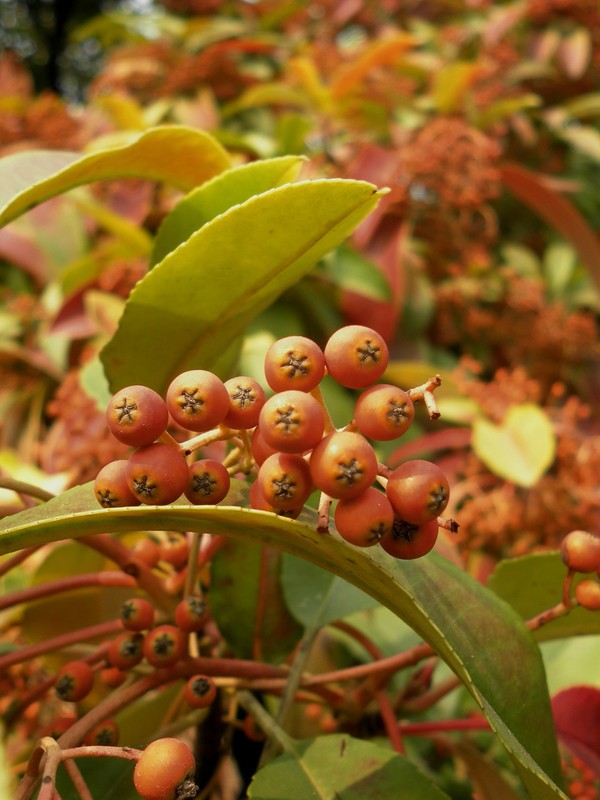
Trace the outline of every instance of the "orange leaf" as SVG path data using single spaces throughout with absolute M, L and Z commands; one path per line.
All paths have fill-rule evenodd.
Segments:
M 351 91 L 362 82 L 368 73 L 376 67 L 391 65 L 401 56 L 416 43 L 416 38 L 406 33 L 401 31 L 390 37 L 370 44 L 358 58 L 353 62 L 340 68 L 333 76 L 331 84 L 331 94 L 334 99 L 340 99 Z

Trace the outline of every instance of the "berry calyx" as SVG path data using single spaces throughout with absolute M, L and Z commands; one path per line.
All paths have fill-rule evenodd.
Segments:
M 129 459 L 128 468 L 128 481 L 130 489 L 135 497 L 143 504 L 158 505 L 165 505 L 173 502 L 183 494 L 188 482 L 188 466 L 184 457 L 176 446 L 162 443 L 155 443 L 136 450 Z
M 253 428 L 257 425 L 260 412 L 266 400 L 266 394 L 260 384 L 252 378 L 243 376 L 230 379 L 224 384 L 229 396 L 229 409 L 222 423 L 228 427 L 235 429 L 248 429 Z
M 206 708 L 211 705 L 215 698 L 217 693 L 217 687 L 213 680 L 209 676 L 201 675 L 195 675 L 188 680 L 184 689 L 184 696 L 189 706 L 196 709 Z
M 132 493 L 128 479 L 128 462 L 125 458 L 108 463 L 99 470 L 94 482 L 94 493 L 100 505 L 105 508 L 116 508 L 139 505 L 141 501 Z
M 176 423 L 188 430 L 198 432 L 208 431 L 223 421 L 230 408 L 229 394 L 222 381 L 214 374 L 206 370 L 190 370 L 179 375 L 172 381 L 167 390 L 166 401 L 169 412 Z
M 276 450 L 288 453 L 301 453 L 314 447 L 322 439 L 324 428 L 324 416 L 322 408 L 316 399 L 309 394 L 295 390 L 288 390 L 272 396 L 264 405 L 259 416 L 259 424 L 262 436 L 265 442 Z
M 439 516 L 446 507 L 449 500 L 449 486 L 447 478 L 441 469 L 435 464 L 429 461 L 416 459 L 406 462 L 394 469 L 389 478 L 386 489 L 386 493 L 398 517 L 414 525 L 420 525 Z
M 139 632 L 124 632 L 113 639 L 109 647 L 107 654 L 107 660 L 111 666 L 121 671 L 126 671 L 137 665 L 143 659 L 143 648 L 144 636 Z
M 310 470 L 306 461 L 299 454 L 281 453 L 275 453 L 266 459 L 260 467 L 256 481 L 266 502 L 274 508 L 284 510 L 291 507 L 302 507 L 313 489 Z
M 387 553 L 399 559 L 411 560 L 422 557 L 432 550 L 437 540 L 439 530 L 437 520 L 431 520 L 420 525 L 414 525 L 404 520 L 396 519 L 390 532 L 380 540 L 379 544 Z
M 134 786 L 139 795 L 145 800 L 185 800 L 196 796 L 198 789 L 193 780 L 195 769 L 195 760 L 191 749 L 183 742 L 174 738 L 163 738 L 154 741 L 146 747 L 135 767 L 133 775 Z
M 222 463 L 212 459 L 201 459 L 189 465 L 189 479 L 184 493 L 187 499 L 193 504 L 202 505 L 217 504 L 225 498 L 229 490 L 231 481 L 229 473 Z
M 143 654 L 147 661 L 153 666 L 157 668 L 162 668 L 171 666 L 178 662 L 185 654 L 185 640 L 183 634 L 177 627 L 170 625 L 160 625 L 155 628 L 145 637 L 143 645 Z
M 154 622 L 154 607 L 151 602 L 143 598 L 133 598 L 124 602 L 121 608 L 120 617 L 124 627 L 131 631 L 142 631 L 151 628 Z
M 327 369 L 332 378 L 343 386 L 356 389 L 366 387 L 376 382 L 383 374 L 387 366 L 389 358 L 388 348 L 382 336 L 374 330 L 365 326 L 357 325 L 351 325 L 340 328 L 332 334 L 325 346 L 324 353 Z
M 276 392 L 286 391 L 291 389 L 309 392 L 319 384 L 325 373 L 325 357 L 319 346 L 313 340 L 297 335 L 282 338 L 273 343 L 269 348 L 265 356 L 264 369 L 266 380 L 270 387 Z
M 133 385 L 120 390 L 111 399 L 107 407 L 106 416 L 107 425 L 113 436 L 121 442 L 130 446 L 139 447 L 151 444 L 165 432 L 168 422 L 168 412 L 166 403 L 158 393 L 148 387 L 140 385 Z
M 184 632 L 192 632 L 202 630 L 209 616 L 207 606 L 205 602 L 201 597 L 189 596 L 179 602 L 176 608 L 174 617 L 177 627 Z
M 58 671 L 55 687 L 56 695 L 62 700 L 68 702 L 78 702 L 87 696 L 91 690 L 94 682 L 94 672 L 88 663 L 81 661 L 74 661 L 66 664 Z
M 372 483 L 377 473 L 378 464 L 372 445 L 360 434 L 347 431 L 341 431 L 330 434 L 322 439 L 312 452 L 309 463 L 311 475 L 314 483 L 321 491 L 336 499 L 355 497 L 365 491 Z
M 389 441 L 399 437 L 409 429 L 414 417 L 414 405 L 408 393 L 398 387 L 391 385 L 383 384 L 371 387 L 360 395 L 355 406 L 354 419 L 357 429 L 368 438 L 378 441 Z
M 334 515 L 336 528 L 342 537 L 350 543 L 360 547 L 368 547 L 377 544 L 382 538 L 390 533 L 394 520 L 394 512 L 390 502 L 384 494 L 373 487 L 369 487 L 357 497 L 338 500 Z

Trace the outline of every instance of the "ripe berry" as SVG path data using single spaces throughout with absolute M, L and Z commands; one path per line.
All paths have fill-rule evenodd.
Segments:
M 189 478 L 185 493 L 186 498 L 192 503 L 201 505 L 217 504 L 225 498 L 229 490 L 231 481 L 229 473 L 221 462 L 211 459 L 201 459 L 189 465 Z
M 61 700 L 69 702 L 78 702 L 88 695 L 94 683 L 94 672 L 88 663 L 81 661 L 75 661 L 65 664 L 58 672 L 55 687 L 56 694 Z
M 212 678 L 202 675 L 195 675 L 188 680 L 184 689 L 184 696 L 189 706 L 196 709 L 206 708 L 211 705 L 215 698 L 217 693 L 217 688 Z
M 142 598 L 133 598 L 124 602 L 121 608 L 120 616 L 124 627 L 131 631 L 140 631 L 150 629 L 154 622 L 154 607 L 149 600 Z
M 122 671 L 126 671 L 137 665 L 143 659 L 143 648 L 144 636 L 138 632 L 124 632 L 113 639 L 109 647 L 107 654 L 107 659 L 110 665 Z
M 431 520 L 420 525 L 414 525 L 403 520 L 396 519 L 390 533 L 383 537 L 379 543 L 385 551 L 396 558 L 410 560 L 422 557 L 432 550 L 436 542 L 438 534 L 438 527 L 437 520 Z
M 134 496 L 129 486 L 128 477 L 128 460 L 115 460 L 101 468 L 94 481 L 94 493 L 100 505 L 105 508 L 122 507 L 140 505 L 140 500 Z
M 276 509 L 281 509 L 302 507 L 313 489 L 309 465 L 299 454 L 275 453 L 265 460 L 259 470 L 256 481 L 266 502 Z
M 177 627 L 184 632 L 200 631 L 204 626 L 209 616 L 207 606 L 204 600 L 198 597 L 192 596 L 188 596 L 179 602 L 176 608 L 174 617 Z
M 600 610 L 600 583 L 591 579 L 584 579 L 575 586 L 575 597 L 580 606 L 586 609 L 593 611 Z
M 368 438 L 378 441 L 388 441 L 400 437 L 410 426 L 414 417 L 414 408 L 413 403 L 408 393 L 393 385 L 381 384 L 369 388 L 360 395 L 355 406 L 354 419 L 357 429 Z
M 309 394 L 294 390 L 282 392 L 271 397 L 262 408 L 259 419 L 259 424 L 262 436 L 265 442 L 276 450 L 291 453 L 300 453 L 310 449 L 318 443 L 323 435 L 324 425 L 324 417 L 322 408 L 316 399 Z
M 590 573 L 600 569 L 600 537 L 586 531 L 580 530 L 575 530 L 567 534 L 561 543 L 560 552 L 563 561 L 569 569 L 579 572 L 586 573 Z
M 226 426 L 235 429 L 247 429 L 254 428 L 257 424 L 260 411 L 266 400 L 266 395 L 261 385 L 251 377 L 237 377 L 226 381 L 224 385 L 229 395 L 229 409 L 223 421 Z
M 195 797 L 198 790 L 193 781 L 193 777 L 195 770 L 195 761 L 192 751 L 184 742 L 174 738 L 164 738 L 156 740 L 146 747 L 134 769 L 133 778 L 135 788 L 143 800 L 176 800 L 176 798 Z
M 256 742 L 264 741 L 266 737 L 265 734 L 261 728 L 259 728 L 253 716 L 247 713 L 242 722 L 242 730 L 247 738 L 251 741 Z
M 95 726 L 87 735 L 84 740 L 84 744 L 88 745 L 113 746 L 118 745 L 119 735 L 119 730 L 117 725 L 113 720 L 109 719 Z
M 165 538 L 161 540 L 159 546 L 160 558 L 168 563 L 172 564 L 177 570 L 187 563 L 190 547 L 187 537 L 184 533 L 176 532 L 168 532 Z
M 373 329 L 358 325 L 350 325 L 342 328 L 333 333 L 329 339 L 324 349 L 325 360 L 328 372 L 341 385 L 350 388 L 364 388 L 374 383 L 381 377 L 387 366 L 389 358 L 389 352 L 383 337 Z
M 131 549 L 131 554 L 141 561 L 142 563 L 151 568 L 155 566 L 160 559 L 160 551 L 158 543 L 153 539 L 149 537 L 145 537 L 135 542 Z
M 177 447 L 169 444 L 155 443 L 139 449 L 133 453 L 129 460 L 128 469 L 128 480 L 131 491 L 142 503 L 154 505 L 165 505 L 173 502 L 183 494 L 188 482 L 188 466 L 186 460 Z
M 168 413 L 166 403 L 158 393 L 146 386 L 134 385 L 120 390 L 110 400 L 107 408 L 106 415 L 107 424 L 112 434 L 121 442 L 133 447 L 139 447 L 151 444 L 165 431 L 168 423 Z
M 372 483 L 377 473 L 378 464 L 373 448 L 363 436 L 353 432 L 344 431 L 333 433 L 323 438 L 315 448 L 310 457 L 310 471 L 314 484 L 329 496 L 337 499 L 354 497 L 365 491 Z
M 436 518 L 444 511 L 449 499 L 449 487 L 447 478 L 441 469 L 431 462 L 417 459 L 405 462 L 394 470 L 389 478 L 386 490 L 387 495 L 398 517 L 413 524 L 418 525 Z
M 258 425 L 252 433 L 251 444 L 252 455 L 256 464 L 260 466 L 266 458 L 274 453 L 279 451 L 266 443 L 266 442 Z
M 157 668 L 162 668 L 171 666 L 178 662 L 185 655 L 185 639 L 181 631 L 173 625 L 160 625 L 155 628 L 149 633 L 145 637 L 143 645 L 143 654 L 147 661 L 153 666 Z
M 279 392 L 291 389 L 308 392 L 315 388 L 323 378 L 325 371 L 325 360 L 323 352 L 315 342 L 303 336 L 289 336 L 278 340 L 271 345 L 265 357 L 264 369 L 267 382 L 275 392 Z
M 256 510 L 267 511 L 291 519 L 296 519 L 300 514 L 304 505 L 298 506 L 289 505 L 289 507 L 281 508 L 276 508 L 267 501 L 264 496 L 260 484 L 255 480 L 250 487 L 249 496 L 250 507 Z
M 342 537 L 352 544 L 362 547 L 372 546 L 378 542 L 391 531 L 394 520 L 394 512 L 390 502 L 384 494 L 373 487 L 369 487 L 362 493 L 356 497 L 339 500 L 335 509 L 334 516 L 336 528 Z
M 166 398 L 168 410 L 177 424 L 190 431 L 201 432 L 207 431 L 222 422 L 229 410 L 230 406 L 229 395 L 222 381 L 214 374 L 206 370 L 192 370 L 183 373 L 174 379 L 168 388 Z
M 116 667 L 108 667 L 100 671 L 100 678 L 102 683 L 109 688 L 116 688 L 124 683 L 127 677 L 126 673 Z

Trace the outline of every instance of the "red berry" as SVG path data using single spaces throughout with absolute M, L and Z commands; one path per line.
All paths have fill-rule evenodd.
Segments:
M 116 688 L 124 683 L 127 677 L 126 673 L 116 667 L 108 667 L 100 671 L 100 679 L 104 685 L 110 688 Z
M 383 337 L 373 329 L 359 325 L 351 325 L 342 328 L 333 333 L 329 339 L 324 349 L 325 360 L 328 372 L 341 385 L 350 388 L 364 388 L 376 382 L 382 375 L 386 369 L 389 358 L 389 352 Z
M 150 568 L 154 567 L 160 559 L 160 551 L 158 543 L 153 539 L 149 537 L 145 537 L 135 542 L 131 549 L 131 554 L 137 559 Z
M 242 729 L 246 737 L 250 740 L 256 742 L 264 741 L 266 737 L 265 734 L 257 724 L 253 716 L 247 713 L 242 722 Z
M 202 675 L 195 675 L 188 680 L 184 689 L 184 696 L 189 706 L 196 709 L 206 708 L 211 705 L 215 698 L 217 693 L 217 688 L 212 678 Z
M 449 499 L 449 487 L 447 478 L 441 469 L 431 462 L 417 459 L 405 462 L 394 470 L 389 477 L 386 490 L 387 495 L 398 517 L 413 524 L 418 525 L 438 517 L 446 507 Z
M 118 744 L 119 736 L 119 730 L 117 725 L 113 720 L 109 719 L 95 726 L 87 735 L 83 742 L 87 745 L 114 746 Z
M 168 532 L 165 538 L 161 540 L 159 545 L 160 559 L 171 564 L 178 570 L 185 565 L 188 559 L 190 547 L 187 537 L 184 533 L 176 532 Z
M 148 387 L 140 385 L 133 385 L 120 390 L 110 400 L 107 408 L 106 415 L 107 424 L 112 434 L 121 442 L 134 447 L 139 447 L 151 444 L 165 431 L 168 423 L 168 413 L 166 403 L 158 393 Z
M 92 688 L 94 681 L 94 672 L 88 663 L 81 661 L 74 661 L 66 664 L 58 671 L 55 687 L 56 694 L 61 700 L 69 702 L 78 702 L 88 695 Z
M 265 460 L 259 470 L 256 481 L 260 487 L 262 495 L 268 504 L 277 509 L 295 508 L 303 506 L 311 492 L 313 487 L 308 463 L 299 454 L 275 453 Z
M 175 611 L 175 623 L 179 629 L 185 632 L 199 631 L 203 628 L 209 616 L 206 603 L 203 599 L 193 596 L 188 596 L 179 602 Z
M 258 425 L 252 433 L 251 444 L 252 454 L 256 464 L 260 466 L 266 458 L 274 453 L 279 451 L 266 443 L 266 442 Z
M 131 491 L 128 480 L 128 461 L 124 459 L 114 461 L 107 464 L 98 472 L 94 484 L 94 493 L 101 506 L 105 508 L 122 507 L 139 505 L 140 501 Z
M 371 485 L 377 474 L 378 464 L 373 448 L 363 436 L 353 432 L 343 431 L 332 433 L 321 440 L 310 456 L 310 470 L 314 484 L 329 496 L 340 499 L 354 497 L 362 493 Z
M 292 519 L 296 519 L 300 514 L 304 506 L 291 506 L 283 508 L 277 508 L 270 504 L 265 498 L 262 492 L 262 488 L 258 482 L 254 481 L 250 488 L 249 495 L 249 502 L 252 509 L 271 512 L 284 517 Z
M 267 382 L 274 391 L 279 392 L 291 389 L 309 392 L 317 386 L 325 374 L 325 360 L 323 352 L 316 343 L 305 337 L 296 335 L 283 338 L 273 343 L 268 350 L 265 358 L 264 369 Z
M 197 792 L 194 788 L 193 777 L 195 770 L 195 761 L 192 751 L 184 742 L 174 738 L 164 738 L 156 740 L 146 747 L 134 769 L 133 778 L 135 788 L 143 800 L 174 800 L 178 797 L 194 797 Z
M 162 668 L 171 666 L 178 662 L 185 655 L 185 639 L 181 631 L 173 625 L 160 625 L 155 628 L 149 633 L 145 637 L 143 645 L 143 654 L 147 661 L 153 666 L 157 668 Z
M 561 544 L 560 551 L 562 559 L 568 568 L 578 572 L 589 573 L 596 571 L 600 568 L 600 537 L 586 531 L 580 530 L 575 530 L 567 534 L 564 538 Z
M 252 378 L 243 376 L 230 379 L 224 384 L 229 396 L 229 409 L 223 421 L 225 426 L 236 429 L 247 429 L 254 428 L 257 424 L 260 411 L 266 400 L 265 392 L 259 383 Z
M 360 395 L 355 406 L 354 419 L 357 429 L 368 438 L 378 441 L 388 441 L 400 437 L 410 426 L 414 417 L 414 408 L 413 403 L 408 393 L 395 386 L 384 384 L 370 387 Z
M 113 639 L 109 647 L 107 654 L 107 659 L 111 666 L 116 668 L 122 671 L 126 671 L 137 665 L 143 659 L 143 648 L 144 636 L 138 632 L 124 632 Z
M 436 542 L 438 534 L 438 527 L 437 520 L 431 520 L 420 525 L 414 525 L 403 520 L 397 519 L 394 524 L 390 533 L 383 537 L 379 543 L 385 551 L 396 558 L 410 560 L 422 557 L 432 550 Z
M 580 606 L 588 610 L 593 611 L 600 610 L 600 583 L 591 579 L 584 579 L 575 586 L 575 597 Z
M 145 504 L 158 505 L 164 505 L 172 503 L 182 495 L 187 485 L 189 475 L 187 462 L 177 447 L 169 444 L 155 443 L 139 449 L 133 453 L 129 460 L 128 469 L 128 482 L 133 495 Z
M 294 390 L 282 392 L 271 397 L 262 408 L 259 419 L 259 424 L 262 436 L 265 442 L 276 450 L 291 453 L 301 453 L 314 447 L 322 438 L 324 427 L 324 417 L 322 408 L 316 399 L 309 394 Z
M 225 498 L 229 490 L 231 481 L 229 473 L 221 462 L 211 459 L 201 459 L 189 465 L 189 478 L 185 494 L 186 498 L 192 503 L 202 505 L 217 504 Z
M 192 370 L 183 373 L 172 381 L 167 391 L 167 406 L 170 413 L 175 422 L 187 430 L 198 432 L 208 431 L 223 421 L 230 408 L 229 394 L 222 381 L 214 374 L 205 370 Z
M 151 602 L 143 598 L 133 598 L 124 602 L 121 608 L 120 616 L 125 628 L 132 631 L 140 631 L 150 629 L 154 622 L 154 607 Z
M 394 520 L 394 512 L 390 502 L 384 494 L 373 487 L 369 487 L 362 493 L 356 497 L 339 500 L 336 506 L 334 514 L 336 529 L 345 540 L 357 546 L 366 547 L 376 544 L 391 531 Z

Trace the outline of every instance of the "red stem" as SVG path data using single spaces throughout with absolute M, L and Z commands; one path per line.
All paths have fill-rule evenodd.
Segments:
M 25 548 L 7 559 L 2 561 L 0 564 L 0 577 L 2 577 L 15 567 L 22 563 L 24 561 L 31 555 L 38 551 L 38 550 L 45 545 L 38 545 L 26 548 Z
M 398 753 L 403 754 L 405 751 L 400 730 L 390 699 L 385 691 L 380 691 L 376 693 L 376 699 L 381 717 L 393 748 Z
M 491 730 L 488 721 L 482 716 L 472 717 L 459 719 L 447 720 L 428 721 L 407 723 L 397 723 L 401 732 L 406 735 L 427 735 L 451 731 L 478 730 Z
M 48 582 L 22 590 L 13 592 L 0 599 L 0 611 L 19 604 L 58 594 L 62 592 L 93 586 L 120 586 L 134 588 L 138 585 L 134 578 L 121 572 L 100 572 L 67 577 Z

